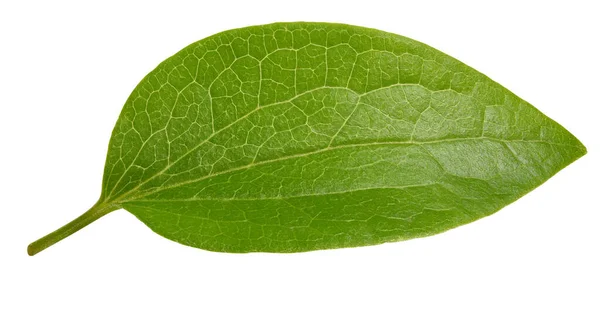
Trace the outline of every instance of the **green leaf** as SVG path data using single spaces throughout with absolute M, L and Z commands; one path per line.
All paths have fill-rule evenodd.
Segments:
M 587 152 L 584 146 L 567 130 L 509 91 L 482 74 L 425 44 L 395 34 L 348 25 L 317 23 L 281 23 L 225 31 L 192 44 L 159 65 L 139 83 L 127 101 L 112 134 L 104 174 L 102 194 L 97 204 L 82 216 L 29 246 L 29 254 L 37 253 L 107 213 L 123 207 L 158 234 L 186 245 L 221 252 L 291 252 L 370 245 L 436 234 L 491 214 L 527 193 Z

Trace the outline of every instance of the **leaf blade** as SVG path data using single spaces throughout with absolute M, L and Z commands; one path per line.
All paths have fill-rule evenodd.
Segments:
M 434 234 L 491 214 L 529 191 L 585 153 L 583 145 L 566 130 L 533 107 L 482 74 L 431 47 L 403 37 L 375 30 L 345 25 L 310 23 L 289 23 L 252 27 L 224 32 L 192 44 L 160 65 L 140 83 L 126 104 L 113 134 L 103 184 L 107 200 L 118 202 L 159 234 L 182 243 L 211 250 L 233 252 L 265 251 L 284 252 L 366 245 Z M 396 224 L 402 235 L 375 234 L 389 225 L 382 221 L 370 227 L 350 227 L 338 233 L 343 239 L 324 240 L 320 243 L 296 240 L 297 247 L 277 238 L 294 236 L 290 231 L 294 224 L 277 221 L 284 232 L 275 231 L 262 242 L 239 242 L 257 230 L 248 225 L 225 226 L 227 219 L 216 219 L 215 232 L 230 229 L 217 240 L 198 235 L 196 240 L 184 238 L 206 230 L 198 226 L 187 232 L 168 223 L 169 202 L 193 205 L 202 212 L 221 211 L 232 202 L 244 202 L 251 209 L 259 209 L 247 202 L 279 202 L 284 208 L 290 205 L 286 200 L 305 199 L 305 204 L 295 203 L 293 211 L 302 214 L 298 208 L 316 201 L 323 210 L 328 206 L 318 199 L 322 196 L 342 197 L 335 209 L 342 210 L 362 197 L 348 198 L 342 194 L 355 193 L 372 200 L 376 191 L 400 192 L 387 203 L 379 203 L 375 207 L 387 207 L 407 198 L 411 183 L 424 194 L 423 188 L 435 189 L 443 198 L 424 202 L 415 201 L 408 211 L 432 216 L 427 219 L 435 229 L 414 233 Z M 339 151 L 348 147 L 364 153 L 358 156 L 357 171 L 319 169 L 343 168 L 354 161 L 348 155 L 334 154 L 338 159 L 310 168 L 320 160 L 316 155 Z M 403 148 L 368 153 L 369 144 L 387 146 L 398 144 Z M 444 223 L 433 222 L 451 211 L 454 215 Z M 180 213 L 176 224 L 195 219 Z M 200 205 L 200 201 L 213 201 L 212 210 Z M 325 221 L 317 230 L 337 228 Z M 282 172 L 291 173 L 286 181 L 274 175 Z M 477 195 L 478 203 L 463 202 Z M 413 221 L 413 230 L 424 228 Z M 317 194 L 317 189 L 336 189 Z M 353 213 L 359 215 L 363 212 L 359 206 Z M 306 163 L 292 163 L 295 157 Z M 473 209 L 455 209 L 464 205 Z M 262 227 L 277 226 L 267 222 Z

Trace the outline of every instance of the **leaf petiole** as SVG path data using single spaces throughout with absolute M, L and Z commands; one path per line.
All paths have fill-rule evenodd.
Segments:
M 53 232 L 37 240 L 29 245 L 27 249 L 28 254 L 32 256 L 38 253 L 60 241 L 83 228 L 103 216 L 113 211 L 122 208 L 115 204 L 102 202 L 100 201 L 80 216 Z

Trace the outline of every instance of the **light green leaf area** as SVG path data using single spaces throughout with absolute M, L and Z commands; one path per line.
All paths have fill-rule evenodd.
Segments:
M 232 252 L 295 252 L 378 244 L 436 234 L 494 213 L 539 185 L 586 152 L 585 147 L 567 130 L 509 91 L 482 74 L 438 50 L 408 38 L 377 30 L 338 24 L 312 23 L 281 23 L 225 31 L 192 44 L 159 65 L 140 82 L 126 102 L 112 135 L 106 164 L 100 205 L 125 208 L 157 233 L 179 243 L 213 251 Z

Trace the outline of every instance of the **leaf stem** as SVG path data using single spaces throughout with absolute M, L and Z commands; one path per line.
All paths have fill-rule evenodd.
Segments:
M 114 204 L 109 204 L 100 201 L 80 216 L 53 232 L 37 240 L 29 245 L 27 249 L 28 254 L 32 256 L 38 253 L 60 241 L 83 228 L 103 216 L 111 212 L 120 208 Z

